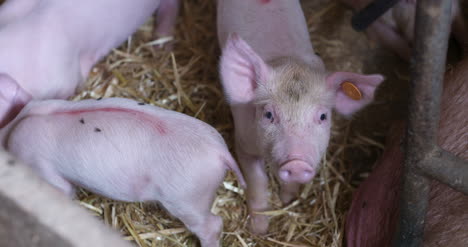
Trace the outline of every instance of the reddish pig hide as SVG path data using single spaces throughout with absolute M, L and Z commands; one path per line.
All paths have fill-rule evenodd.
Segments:
M 48 182 L 70 196 L 74 195 L 74 185 L 83 187 L 91 191 L 116 200 L 132 202 L 158 201 L 172 214 L 177 217 L 193 232 L 198 236 L 203 247 L 219 247 L 219 237 L 222 230 L 222 219 L 210 212 L 217 188 L 222 181 L 227 168 L 234 170 L 242 185 L 246 185 L 239 169 L 220 134 L 210 125 L 181 113 L 139 103 L 129 99 L 118 98 L 99 100 L 86 100 L 75 102 L 60 100 L 32 101 L 26 105 L 16 118 L 0 131 L 0 141 L 3 147 L 29 166 Z
M 10 121 L 26 103 L 32 99 L 63 99 L 73 95 L 75 91 L 83 82 L 92 66 L 112 49 L 119 45 L 152 15 L 154 11 L 159 8 L 157 20 L 159 24 L 155 32 L 161 36 L 171 35 L 177 13 L 179 0 L 86 0 L 74 1 L 52 0 L 8 0 L 0 6 L 0 128 Z
M 378 42 L 382 43 L 382 45 L 392 50 L 402 58 L 406 60 L 409 60 L 411 53 L 411 46 L 414 39 L 414 31 L 416 6 L 417 0 L 400 0 L 394 7 L 389 10 L 372 24 L 366 31 L 370 38 Z M 452 32 L 459 43 L 462 46 L 468 45 L 468 31 L 460 7 L 459 0 L 452 0 Z M 343 3 L 356 10 L 362 9 L 373 0 L 341 0 Z
M 265 165 L 269 165 L 281 184 L 280 199 L 285 205 L 297 197 L 301 185 L 310 182 L 320 168 L 320 161 L 328 146 L 332 121 L 332 109 L 345 116 L 350 116 L 373 101 L 374 92 L 383 79 L 382 75 L 365 75 L 348 72 L 330 72 L 326 70 L 322 60 L 314 52 L 305 20 L 299 0 L 218 0 L 217 13 L 219 42 L 223 49 L 220 64 L 220 73 L 224 92 L 231 107 L 235 128 L 236 153 L 248 184 L 247 201 L 250 213 L 250 229 L 256 233 L 266 233 L 268 228 L 268 216 L 254 213 L 268 210 L 268 178 Z M 351 86 L 358 94 L 353 98 L 343 89 L 343 85 Z
M 399 145 L 403 135 L 403 124 L 395 125 L 389 136 L 389 140 L 384 153 L 371 174 L 360 186 L 356 192 L 346 221 L 346 241 L 348 247 L 358 247 L 391 246 L 391 241 L 395 232 L 397 221 L 399 202 L 399 194 L 403 161 L 403 155 Z M 447 186 L 436 181 L 432 182 L 424 235 L 424 246 L 448 246 L 452 247 L 468 245 L 468 196 L 454 190 Z M 468 161 L 468 96 L 468 60 L 465 59 L 452 70 L 446 73 L 441 109 L 440 127 L 438 135 L 438 142 L 441 147 Z

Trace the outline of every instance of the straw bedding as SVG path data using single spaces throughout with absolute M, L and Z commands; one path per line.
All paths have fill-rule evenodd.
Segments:
M 102 60 L 92 71 L 85 86 L 71 99 L 76 100 L 88 98 L 111 97 L 127 97 L 194 116 L 214 126 L 223 136 L 231 148 L 233 143 L 233 126 L 229 108 L 223 97 L 218 75 L 217 64 L 220 53 L 216 38 L 215 5 L 214 0 L 185 0 L 182 5 L 173 45 L 173 52 L 152 49 L 151 44 L 152 21 L 148 21 L 125 43 Z M 323 160 L 321 170 L 312 183 L 305 186 L 299 199 L 283 207 L 277 195 L 278 185 L 271 176 L 271 198 L 272 210 L 266 213 L 271 216 L 270 233 L 265 236 L 255 236 L 247 230 L 246 225 L 248 217 L 245 196 L 232 173 L 228 173 L 224 182 L 218 189 L 212 212 L 223 217 L 224 225 L 222 240 L 224 246 L 343 246 L 345 215 L 350 203 L 352 192 L 365 175 L 362 171 L 367 171 L 383 148 L 382 144 L 385 125 L 378 121 L 371 121 L 373 112 L 386 110 L 384 102 L 378 94 L 376 103 L 350 121 L 335 116 L 329 149 Z M 132 241 L 139 246 L 198 246 L 197 238 L 185 229 L 182 223 L 169 215 L 156 205 L 137 203 L 125 203 L 109 200 L 85 191 L 79 191 L 78 202 L 107 225 L 119 231 L 126 240 Z M 374 64 L 369 62 L 373 59 L 369 54 L 377 49 L 369 43 L 365 35 L 356 33 L 349 27 L 350 11 L 345 9 L 336 1 L 321 0 L 317 1 L 302 1 L 314 47 L 323 58 L 328 69 L 358 72 L 378 71 Z M 393 57 L 385 52 L 382 56 Z M 396 73 L 400 77 L 406 77 L 401 73 Z

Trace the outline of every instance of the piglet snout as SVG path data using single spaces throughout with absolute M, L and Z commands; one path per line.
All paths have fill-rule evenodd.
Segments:
M 303 161 L 299 160 L 293 160 L 288 162 L 284 163 L 279 170 L 279 178 L 284 182 L 288 183 L 293 182 L 304 183 L 308 183 L 314 177 L 315 173 L 314 169 L 307 163 Z

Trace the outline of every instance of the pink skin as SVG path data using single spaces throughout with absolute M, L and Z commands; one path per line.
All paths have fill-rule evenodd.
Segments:
M 238 177 L 241 186 L 245 186 L 242 174 L 220 134 L 208 124 L 183 114 L 148 105 L 141 105 L 132 100 L 121 98 L 112 98 L 100 100 L 86 100 L 75 102 L 59 100 L 31 101 L 19 114 L 16 118 L 0 131 L 0 141 L 6 149 L 29 166 L 51 184 L 68 195 L 73 197 L 75 184 L 91 191 L 116 200 L 132 202 L 158 201 L 172 214 L 180 219 L 193 232 L 198 236 L 203 247 L 212 247 L 219 246 L 219 237 L 222 230 L 222 218 L 209 213 L 217 191 L 227 169 L 232 169 Z
M 366 31 L 370 38 L 380 43 L 384 46 L 392 50 L 403 59 L 409 60 L 411 55 L 411 49 L 414 38 L 414 29 L 416 5 L 417 1 L 415 0 L 401 0 L 391 9 L 385 14 L 373 23 Z M 460 3 L 458 0 L 454 0 L 452 7 L 452 32 L 457 40 L 463 48 L 468 44 L 468 31 L 462 14 L 460 8 Z M 370 0 L 341 0 L 341 2 L 356 10 L 362 9 L 372 1 Z
M 299 159 L 296 159 L 285 162 L 279 170 L 278 175 L 281 180 L 287 183 L 295 182 L 300 183 L 307 183 L 314 177 L 315 173 L 315 172 L 311 167 L 310 165 L 303 161 Z
M 11 78 L 22 92 L 31 99 L 64 99 L 72 96 L 83 83 L 93 65 L 112 49 L 117 47 L 123 42 L 144 23 L 159 6 L 166 8 L 159 11 L 160 16 L 157 20 L 162 24 L 156 30 L 165 30 L 170 33 L 174 24 L 177 11 L 166 6 L 176 3 L 176 7 L 179 0 L 101 0 L 97 2 L 92 0 L 74 1 L 48 0 L 9 0 L 0 6 L 0 58 L 0 73 Z M 13 116 L 18 105 L 7 101 L 8 108 L 0 109 L 0 119 Z
M 152 127 L 152 129 L 163 135 L 167 134 L 167 129 L 164 122 L 157 119 L 142 113 L 142 112 L 131 109 L 117 108 L 113 108 L 107 107 L 109 108 L 87 109 L 83 110 L 65 111 L 60 111 L 53 114 L 63 114 L 76 115 L 80 115 L 88 113 L 97 113 L 95 114 L 104 113 L 119 113 L 119 115 L 127 115 L 127 117 L 136 118 L 141 121 L 147 122 L 147 125 Z
M 332 109 L 346 116 L 350 116 L 371 102 L 376 88 L 383 80 L 382 75 L 363 75 L 346 72 L 338 72 L 330 73 L 325 70 L 322 60 L 314 53 L 301 7 L 298 0 L 284 1 L 218 0 L 218 38 L 223 49 L 220 64 L 220 71 L 223 88 L 231 108 L 235 126 L 236 151 L 248 185 L 247 198 L 251 219 L 249 226 L 252 232 L 262 234 L 268 231 L 268 217 L 255 212 L 269 210 L 268 195 L 268 177 L 265 170 L 265 163 L 270 164 L 272 170 L 281 183 L 280 197 L 283 203 L 289 203 L 297 196 L 301 184 L 310 182 L 317 172 L 321 158 L 327 148 L 330 136 Z M 345 81 L 352 81 L 360 90 L 363 97 L 357 101 L 351 99 L 342 92 L 341 84 Z
M 31 100 L 31 96 L 23 90 L 19 86 L 12 78 L 5 74 L 0 74 L 0 128 L 13 119 L 14 117 L 29 100 Z
M 394 125 L 387 138 L 388 140 L 384 154 L 380 158 L 371 174 L 359 187 L 355 193 L 346 221 L 346 242 L 348 247 L 372 247 L 376 246 L 389 247 L 394 236 L 398 222 L 401 175 L 404 157 L 400 146 L 404 133 L 404 124 L 399 123 Z M 432 181 L 431 190 L 429 198 L 429 206 L 425 221 L 424 238 L 423 246 L 429 247 L 448 246 L 465 246 L 468 241 L 468 232 L 463 230 L 468 227 L 468 196 L 454 190 L 436 181 Z M 452 70 L 447 71 L 442 98 L 441 114 L 438 137 L 438 144 L 444 149 L 463 159 L 468 161 L 468 150 L 467 146 L 468 134 L 468 100 L 466 96 L 468 92 L 468 61 L 466 58 Z

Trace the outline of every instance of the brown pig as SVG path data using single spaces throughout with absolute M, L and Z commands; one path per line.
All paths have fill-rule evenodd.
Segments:
M 403 165 L 403 154 L 400 145 L 404 131 L 403 124 L 396 124 L 389 135 L 389 139 L 384 153 L 378 162 L 371 175 L 363 182 L 355 193 L 346 223 L 346 241 L 348 247 L 359 247 L 390 246 L 395 233 L 399 210 L 399 192 L 401 184 L 401 176 Z M 468 240 L 468 196 L 456 191 L 445 185 L 434 180 L 431 185 L 431 189 L 424 233 L 424 246 L 467 246 Z M 438 137 L 438 144 L 444 149 L 468 161 L 468 98 L 468 59 L 465 59 L 451 71 L 447 71 L 442 98 L 440 123 Z

